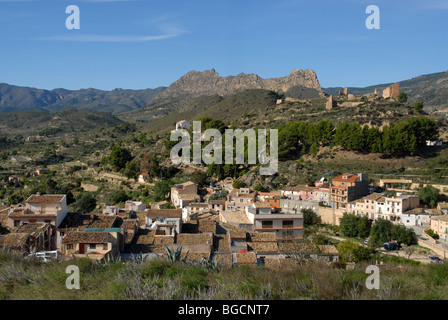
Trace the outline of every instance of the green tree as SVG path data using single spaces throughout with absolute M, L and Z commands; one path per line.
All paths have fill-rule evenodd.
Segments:
M 392 238 L 392 227 L 393 225 L 391 221 L 382 219 L 378 219 L 373 225 L 370 232 L 370 237 L 369 241 L 372 245 L 376 247 L 380 247 L 383 243 L 389 242 Z
M 235 180 L 232 185 L 234 189 L 244 188 L 246 187 L 246 183 L 244 181 L 240 180 Z
M 401 243 L 406 245 L 407 246 L 414 244 L 417 244 L 417 240 L 416 235 L 413 229 L 405 227 L 406 226 L 400 225 L 393 225 L 391 229 L 391 233 L 392 239 L 396 241 L 401 244 Z
M 94 194 L 89 192 L 86 192 L 81 194 L 76 198 L 76 202 L 73 205 L 73 210 L 77 212 L 84 213 L 89 213 L 93 211 L 96 207 L 96 199 Z
M 427 186 L 419 189 L 418 195 L 420 199 L 421 202 L 425 204 L 431 208 L 435 208 L 437 206 L 440 190 L 430 185 Z
M 138 159 L 134 159 L 128 162 L 127 162 L 124 170 L 123 173 L 127 178 L 132 179 L 136 179 L 138 176 L 140 172 L 140 166 L 138 161 L 136 160 Z
M 319 147 L 318 149 L 317 143 L 313 143 L 310 148 L 310 152 L 314 158 L 315 156 L 316 158 L 318 151 L 319 153 Z
M 120 191 L 113 193 L 109 198 L 109 202 L 112 206 L 113 205 L 120 203 L 125 202 L 130 199 L 129 198 L 127 194 L 124 190 L 120 190 Z
M 19 194 L 13 194 L 8 197 L 7 206 L 16 205 L 24 201 L 24 199 L 23 195 Z
M 341 241 L 337 246 L 337 247 L 341 261 L 352 262 L 358 263 L 364 261 L 369 261 L 372 256 L 372 251 L 368 248 L 362 246 L 352 241 Z
M 167 199 L 171 189 L 169 184 L 165 181 L 158 181 L 160 182 L 156 182 L 154 186 L 154 192 L 153 196 L 155 201 L 162 201 Z
M 356 238 L 359 234 L 359 225 L 360 217 L 357 216 L 353 214 L 350 214 L 344 213 L 342 218 L 340 220 L 340 229 L 344 236 Z
M 206 186 L 208 181 L 208 177 L 207 174 L 201 171 L 195 171 L 190 177 L 190 181 L 191 181 L 197 184 L 201 188 Z
M 407 102 L 408 98 L 407 94 L 405 92 L 401 92 L 399 95 L 397 100 L 399 101 L 397 102 L 403 103 Z
M 133 158 L 130 151 L 122 146 L 122 143 L 116 143 L 112 148 L 111 154 L 110 155 L 108 159 L 109 160 L 109 164 L 112 166 L 115 171 L 119 171 L 124 168 L 125 168 L 127 163 L 133 159 Z
M 362 239 L 368 238 L 369 237 L 372 225 L 371 219 L 370 221 L 366 215 L 364 216 L 362 216 L 358 221 L 358 237 Z
M 414 113 L 416 114 L 420 114 L 423 110 L 424 105 L 423 101 L 419 101 L 414 104 Z
M 321 217 L 316 214 L 312 209 L 302 209 L 301 212 L 303 215 L 303 223 L 304 227 L 322 223 L 321 222 Z

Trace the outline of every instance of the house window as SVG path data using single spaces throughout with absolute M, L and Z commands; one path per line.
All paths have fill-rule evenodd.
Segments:
M 103 250 L 108 250 L 108 244 L 103 244 Z
M 89 248 L 92 250 L 95 250 L 96 248 L 96 244 L 89 244 Z
M 67 244 L 66 247 L 67 250 L 73 250 L 74 249 L 74 245 L 72 244 Z
M 262 228 L 272 228 L 273 226 L 273 221 L 262 221 Z
M 293 221 L 291 220 L 285 220 L 282 222 L 282 226 L 288 228 L 294 227 L 293 226 Z

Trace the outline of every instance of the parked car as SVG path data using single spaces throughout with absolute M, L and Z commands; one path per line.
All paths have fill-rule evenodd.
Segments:
M 388 242 L 390 243 L 385 243 L 381 246 L 385 249 L 389 251 L 392 250 L 398 250 L 399 248 L 399 247 L 398 243 L 394 242 Z
M 61 253 L 57 250 L 53 251 L 48 251 L 38 252 L 30 254 L 25 258 L 30 259 L 36 259 L 42 262 L 50 262 L 59 260 L 61 256 Z
M 434 261 L 434 263 L 442 264 L 444 263 L 440 258 L 433 256 L 428 258 L 430 258 L 430 259 Z

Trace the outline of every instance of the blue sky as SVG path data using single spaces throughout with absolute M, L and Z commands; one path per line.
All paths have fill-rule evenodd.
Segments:
M 448 70 L 448 0 L 264 0 L 192 0 L 188 1 L 166 0 L 0 0 L 0 82 L 46 89 L 63 88 L 71 89 L 94 88 L 109 90 L 115 88 L 138 89 L 167 86 L 191 70 L 205 71 L 214 68 L 222 77 L 242 73 L 255 73 L 264 78 L 286 76 L 294 69 L 315 69 L 322 87 L 339 86 L 365 86 L 408 79 L 419 75 Z M 65 12 L 68 5 L 77 5 L 80 10 L 80 30 L 68 30 L 64 24 L 68 16 Z M 368 5 L 377 5 L 380 9 L 380 30 L 369 30 L 364 26 L 368 16 L 365 12 Z

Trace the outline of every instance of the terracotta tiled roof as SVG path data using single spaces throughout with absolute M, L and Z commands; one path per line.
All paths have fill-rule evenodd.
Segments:
M 256 255 L 254 252 L 247 252 L 245 253 L 236 253 L 235 256 L 235 263 L 238 264 L 257 264 L 257 260 Z
M 249 232 L 249 238 L 251 242 L 275 242 L 277 241 L 276 234 L 273 232 Z
M 448 215 L 444 215 L 440 216 L 432 217 L 431 220 L 435 220 L 439 221 L 448 222 Z
M 242 211 L 224 211 L 219 214 L 229 223 L 246 224 L 252 224 L 250 220 L 248 218 L 246 214 Z
M 107 232 L 100 232 L 78 231 L 73 231 L 75 232 L 70 232 L 64 237 L 62 242 L 65 243 L 104 243 L 113 242 L 113 237 Z
M 97 215 L 74 213 L 67 213 L 66 217 L 61 223 L 58 229 L 59 231 L 68 230 L 74 230 L 79 231 L 87 228 L 91 228 L 108 229 L 114 227 L 118 218 L 115 216 L 110 216 L 101 214 Z
M 216 260 L 220 266 L 226 268 L 230 268 L 232 265 L 232 254 L 230 253 L 222 253 L 216 254 L 215 252 L 214 258 L 215 262 Z
M 210 202 L 208 203 L 215 205 L 220 205 L 224 206 L 225 204 L 225 200 L 210 200 Z
M 213 245 L 215 249 L 216 252 L 226 252 L 230 253 L 231 252 L 230 237 L 229 235 L 214 235 L 213 241 Z
M 201 244 L 212 245 L 213 243 L 213 235 L 212 233 L 208 233 L 190 234 L 182 233 L 177 235 L 177 244 Z
M 66 195 L 31 195 L 26 201 L 26 203 L 58 203 L 62 201 L 65 196 Z
M 248 249 L 252 250 L 257 253 L 275 253 L 279 252 L 277 242 L 249 242 L 247 243 Z
M 89 228 L 96 228 L 105 229 L 112 228 L 117 220 L 117 216 L 99 215 L 93 215 L 93 218 L 89 226 Z
M 254 198 L 255 196 L 255 192 L 251 190 L 250 189 L 249 193 L 241 193 L 239 189 L 234 189 L 227 195 L 231 197 L 248 198 Z
M 176 218 L 182 218 L 182 209 L 148 209 L 146 212 L 146 216 L 151 218 L 153 217 L 157 217 Z
M 57 215 L 55 214 L 37 214 L 34 212 L 26 208 L 20 208 L 18 209 L 14 209 L 12 213 L 10 214 L 9 215 L 10 218 L 24 218 L 28 217 L 33 218 L 33 217 L 46 218 L 53 218 Z
M 245 230 L 241 229 L 232 229 L 228 231 L 231 238 L 232 239 L 242 239 L 246 240 L 247 236 L 247 232 Z
M 137 228 L 138 226 L 138 219 L 124 219 L 120 227 L 126 229 L 134 229 L 137 224 Z
M 215 220 L 207 219 L 202 219 L 198 221 L 199 229 L 200 232 L 209 232 L 216 233 L 217 224 Z
M 47 230 L 50 226 L 50 224 L 48 223 L 31 223 L 27 224 L 23 224 L 16 229 L 14 233 L 24 233 L 28 234 L 33 237 L 36 237 Z
M 4 235 L 0 235 L 0 247 L 6 247 L 14 249 L 22 249 L 25 245 L 29 237 L 29 234 L 25 233 L 12 233 Z
M 258 202 L 254 203 L 255 208 L 270 208 L 270 204 L 267 202 Z
M 333 181 L 344 182 L 355 182 L 359 177 L 359 176 L 351 174 L 344 174 L 339 176 L 338 176 L 332 179 Z M 344 177 L 347 177 L 345 180 Z

